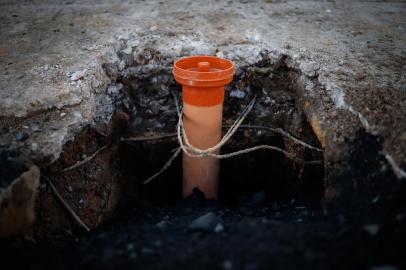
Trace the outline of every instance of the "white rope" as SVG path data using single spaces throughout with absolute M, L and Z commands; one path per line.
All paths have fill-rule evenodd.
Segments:
M 323 152 L 324 150 L 320 148 L 316 147 L 306 143 L 303 141 L 296 138 L 287 132 L 280 128 L 275 128 L 263 126 L 255 125 L 240 125 L 240 128 L 253 129 L 258 129 L 267 130 L 276 133 L 278 133 L 293 141 L 293 142 L 301 145 L 305 147 L 319 152 Z
M 202 158 L 203 157 L 213 157 L 219 159 L 223 159 L 232 157 L 248 153 L 262 149 L 274 150 L 282 153 L 289 158 L 296 161 L 301 162 L 302 160 L 298 158 L 294 155 L 280 148 L 275 146 L 265 145 L 260 145 L 226 154 L 218 154 L 212 153 L 220 148 L 227 143 L 237 130 L 246 117 L 250 112 L 254 106 L 256 99 L 255 95 L 254 97 L 240 115 L 224 136 L 219 143 L 212 147 L 205 149 L 200 149 L 195 147 L 191 145 L 187 137 L 186 132 L 183 125 L 182 116 L 182 112 L 180 111 L 178 101 L 175 96 L 175 103 L 178 114 L 179 119 L 177 128 L 178 136 L 178 140 L 181 147 L 184 152 L 188 155 L 192 157 Z
M 191 145 L 187 137 L 186 132 L 183 125 L 182 117 L 182 113 L 179 107 L 178 101 L 176 97 L 174 97 L 176 107 L 178 114 L 178 119 L 179 117 L 177 128 L 178 141 L 183 151 L 187 154 L 192 157 L 199 157 L 212 156 L 218 158 L 226 158 L 221 155 L 213 154 L 214 152 L 222 147 L 232 137 L 248 114 L 252 109 L 254 105 L 256 100 L 256 96 L 255 96 L 248 105 L 220 141 L 219 143 L 212 147 L 205 149 L 199 149 Z
M 164 171 L 170 167 L 173 161 L 179 154 L 181 149 L 182 151 L 189 156 L 198 158 L 207 157 L 211 157 L 219 159 L 224 159 L 244 154 L 263 149 L 278 151 L 295 162 L 304 163 L 304 161 L 295 155 L 275 146 L 267 145 L 261 145 L 225 154 L 215 154 L 215 152 L 228 142 L 241 125 L 242 123 L 253 108 L 256 100 L 256 94 L 254 97 L 230 127 L 219 143 L 206 149 L 199 149 L 190 144 L 184 127 L 182 118 L 183 112 L 180 108 L 177 97 L 174 94 L 174 100 L 178 116 L 177 131 L 177 136 L 180 147 L 176 148 L 175 152 L 165 164 L 160 171 L 144 181 L 144 185 L 148 183 L 159 176 Z M 312 146 L 297 139 L 280 129 L 268 128 L 279 133 L 306 147 L 319 151 L 323 151 L 323 150 Z

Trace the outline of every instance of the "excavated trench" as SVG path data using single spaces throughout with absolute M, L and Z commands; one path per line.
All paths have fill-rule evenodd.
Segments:
M 104 64 L 104 68 L 112 81 L 100 103 L 101 113 L 97 115 L 95 125 L 86 128 L 65 146 L 60 158 L 50 166 L 41 169 L 42 182 L 37 199 L 34 237 L 39 240 L 36 244 L 10 245 L 0 251 L 7 258 L 5 263 L 13 263 L 17 268 L 38 269 L 50 268 L 57 269 L 176 269 L 180 267 L 191 269 L 266 269 L 270 268 L 293 269 L 366 269 L 389 262 L 402 265 L 401 247 L 406 239 L 396 223 L 390 222 L 382 229 L 376 224 L 349 224 L 342 215 L 326 218 L 320 209 L 326 175 L 324 156 L 321 146 L 303 111 L 301 71 L 287 67 L 285 55 L 276 60 L 261 53 L 261 60 L 254 65 L 238 66 L 234 80 L 226 89 L 223 123 L 225 131 L 255 95 L 255 106 L 231 140 L 222 149 L 223 154 L 261 144 L 276 146 L 291 154 L 295 160 L 275 151 L 263 150 L 221 160 L 219 195 L 219 201 L 208 200 L 197 190 L 185 200 L 181 197 L 182 165 L 179 155 L 170 168 L 148 184 L 142 183 L 162 168 L 178 145 L 174 135 L 177 119 L 173 96 L 180 96 L 180 86 L 174 82 L 171 73 L 173 59 L 151 49 L 145 49 L 134 56 L 119 52 L 120 62 Z M 61 202 L 49 183 L 53 184 L 58 193 L 74 212 L 92 231 L 88 234 Z M 304 147 L 298 140 L 316 148 Z M 317 84 L 317 78 L 307 78 Z
M 142 183 L 149 177 L 159 171 L 171 156 L 178 143 L 175 133 L 177 118 L 173 96 L 180 96 L 180 86 L 172 79 L 171 68 L 173 59 L 163 57 L 158 51 L 144 49 L 134 60 L 127 55 L 119 53 L 119 58 L 127 64 L 119 69 L 116 64 L 104 64 L 105 71 L 113 80 L 107 91 L 107 97 L 114 111 L 109 123 L 99 121 L 95 126 L 87 128 L 71 142 L 66 145 L 60 159 L 42 172 L 53 182 L 62 195 L 90 228 L 95 228 L 112 214 L 118 201 L 121 208 L 131 205 L 158 207 L 169 205 L 174 206 L 182 201 L 182 181 L 181 154 L 176 158 L 171 167 L 150 183 Z M 293 203 L 303 206 L 319 207 L 324 189 L 324 169 L 323 152 L 308 148 L 283 135 L 287 133 L 296 138 L 317 148 L 321 147 L 302 109 L 302 101 L 297 93 L 297 81 L 301 73 L 285 66 L 285 57 L 274 61 L 263 55 L 262 60 L 253 65 L 239 67 L 232 83 L 226 87 L 223 122 L 225 132 L 253 97 L 257 98 L 255 106 L 235 135 L 222 149 L 222 153 L 228 153 L 258 145 L 266 144 L 278 147 L 290 153 L 295 159 L 290 158 L 279 152 L 270 150 L 261 150 L 230 158 L 221 160 L 219 191 L 219 201 L 231 207 L 237 207 L 256 196 L 263 203 Z M 46 236 L 51 232 L 72 231 L 76 227 L 56 203 L 50 188 L 42 187 L 37 205 L 39 220 L 36 226 L 38 235 Z M 80 163 L 92 157 L 88 162 Z
M 225 203 L 237 204 L 243 199 L 257 192 L 263 192 L 268 200 L 286 201 L 297 200 L 298 202 L 315 206 L 319 205 L 323 190 L 324 163 L 322 153 L 302 146 L 276 132 L 271 132 L 266 128 L 280 128 L 309 144 L 321 147 L 301 109 L 294 85 L 298 73 L 289 69 L 282 64 L 271 72 L 270 64 L 264 61 L 248 67 L 244 67 L 242 72 L 227 89 L 224 107 L 224 131 L 230 125 L 255 94 L 258 99 L 257 104 L 237 133 L 222 150 L 224 154 L 258 145 L 265 144 L 280 147 L 304 161 L 301 165 L 278 152 L 267 150 L 263 150 L 227 159 L 221 160 L 219 200 Z M 172 155 L 171 151 L 177 147 L 176 136 L 159 140 L 135 142 L 125 141 L 118 148 L 120 159 L 121 178 L 126 192 L 142 201 L 157 205 L 168 203 L 178 203 L 181 199 L 181 157 L 177 158 L 170 169 L 152 182 L 144 186 L 143 181 L 158 171 Z M 180 87 L 171 79 L 171 74 L 160 73 L 138 80 L 123 72 L 124 76 L 118 78 L 117 83 L 124 85 L 122 90 L 131 100 L 124 104 L 135 104 L 136 112 L 133 107 L 123 106 L 122 110 L 130 116 L 130 137 L 142 137 L 174 134 L 177 120 L 174 103 L 171 93 L 176 95 L 180 93 Z

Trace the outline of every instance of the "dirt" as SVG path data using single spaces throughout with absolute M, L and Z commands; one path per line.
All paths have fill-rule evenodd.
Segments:
M 104 220 L 111 215 L 117 200 L 118 192 L 117 173 L 116 169 L 114 145 L 108 144 L 108 138 L 89 127 L 88 127 L 72 141 L 67 143 L 64 148 L 61 158 L 50 166 L 43 168 L 42 172 L 42 176 L 51 180 L 60 194 L 74 211 L 78 214 L 89 228 L 95 228 Z M 34 228 L 35 237 L 49 237 L 53 235 L 65 234 L 76 230 L 71 217 L 55 198 L 53 193 L 49 186 L 44 184 L 40 187 L 38 199 L 36 203 L 37 221 Z M 65 171 L 63 170 L 74 165 L 79 161 L 85 160 L 103 146 L 106 146 L 105 150 L 100 152 L 96 157 L 82 165 L 72 170 Z
M 388 138 L 383 142 L 385 147 L 390 146 L 394 149 L 393 153 L 400 157 L 400 167 L 406 166 L 406 153 L 401 147 L 406 144 L 406 123 L 405 119 L 406 111 L 406 88 L 396 96 L 397 93 L 390 87 L 381 87 L 373 86 L 369 84 L 365 84 L 364 88 L 360 88 L 359 91 L 354 91 L 351 93 L 351 97 L 362 98 L 364 105 L 363 111 L 368 111 L 373 119 L 376 119 L 374 125 L 367 127 L 367 129 L 372 130 L 372 134 L 384 134 Z M 393 129 L 403 131 L 400 136 L 395 136 L 391 130 L 384 127 L 390 123 L 393 125 Z M 406 63 L 404 59 L 402 63 Z
M 190 198 L 177 204 L 158 207 L 144 205 L 130 197 L 124 198 L 111 220 L 89 234 L 32 243 L 1 243 L 2 264 L 15 269 L 176 269 L 312 269 L 371 269 L 384 265 L 394 267 L 385 269 L 400 269 L 405 267 L 404 254 L 406 239 L 405 227 L 406 223 L 405 214 L 392 218 L 383 219 L 378 223 L 366 224 L 361 220 L 350 222 L 339 216 L 325 218 L 320 209 L 295 203 L 280 204 L 273 200 L 258 200 L 258 195 L 254 194 L 241 200 L 237 205 L 225 205 L 216 201 L 205 201 L 199 193 L 195 192 Z M 209 212 L 213 212 L 220 218 L 223 230 L 207 232 L 191 230 L 189 226 L 192 221 Z
M 404 194 L 406 194 L 406 183 L 398 180 L 394 174 L 389 168 L 382 150 L 382 138 L 367 133 L 365 131 L 356 133 L 356 138 L 350 142 L 354 148 L 349 153 L 349 162 L 345 168 L 336 169 L 332 166 L 330 174 L 326 176 L 326 184 L 327 188 L 324 198 L 324 203 L 325 209 L 329 209 L 334 208 L 334 211 L 340 211 L 353 220 L 367 220 L 370 222 L 380 222 L 381 219 L 393 218 L 404 211 L 404 207 L 406 202 Z M 329 203 L 329 196 L 337 196 L 333 193 L 341 193 L 338 200 Z M 353 198 L 349 195 L 352 191 L 361 194 Z M 379 172 L 375 168 L 380 168 Z

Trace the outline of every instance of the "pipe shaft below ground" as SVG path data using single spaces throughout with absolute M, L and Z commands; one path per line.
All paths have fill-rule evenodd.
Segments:
M 184 102 L 183 111 L 183 121 L 185 130 L 190 143 L 195 147 L 202 149 L 206 149 L 215 145 L 220 141 L 221 137 L 222 115 L 223 107 L 222 103 L 214 106 L 206 107 L 195 106 L 185 103 Z M 205 194 L 206 198 L 215 199 L 217 198 L 218 190 L 218 180 L 220 163 L 218 159 L 210 157 L 198 158 L 191 157 L 184 153 L 183 154 L 183 196 L 186 197 L 192 193 L 193 188 L 197 187 Z M 216 153 L 220 153 L 219 149 Z

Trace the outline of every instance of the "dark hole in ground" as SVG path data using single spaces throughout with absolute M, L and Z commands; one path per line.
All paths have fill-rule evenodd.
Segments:
M 297 156 L 305 161 L 320 161 L 315 164 L 296 164 L 282 154 L 274 151 L 262 150 L 240 156 L 222 160 L 220 168 L 219 200 L 230 205 L 237 205 L 254 194 L 268 201 L 289 202 L 293 200 L 305 205 L 319 206 L 324 188 L 323 180 L 324 176 L 323 155 L 319 152 L 299 146 L 280 134 L 258 129 L 242 127 L 222 150 L 223 154 L 262 144 L 267 144 L 279 147 Z M 224 126 L 230 125 L 251 99 L 256 95 L 258 100 L 244 123 L 251 125 L 279 128 L 287 131 L 307 143 L 320 147 L 318 142 L 301 108 L 294 85 L 299 74 L 285 65 L 282 58 L 276 66 L 270 67 L 269 59 L 265 59 L 252 66 L 244 67 L 227 88 L 224 107 Z M 123 89 L 119 98 L 117 96 L 117 107 L 129 114 L 131 119 L 130 136 L 141 136 L 156 135 L 174 132 L 177 120 L 172 94 L 178 95 L 181 87 L 173 81 L 171 74 L 161 68 L 142 75 L 142 66 L 130 67 L 118 74 L 117 84 L 122 84 Z M 119 148 L 121 179 L 128 196 L 136 198 L 142 203 L 154 205 L 174 204 L 181 201 L 182 173 L 180 155 L 174 163 L 172 167 L 151 183 L 143 186 L 142 182 L 159 170 L 171 155 L 171 151 L 177 147 L 176 138 L 147 142 L 126 142 L 121 144 Z
M 182 173 L 180 155 L 166 172 L 149 184 L 144 185 L 143 181 L 158 171 L 172 155 L 171 151 L 178 146 L 175 138 L 129 142 L 120 140 L 121 137 L 141 137 L 146 138 L 175 132 L 177 115 L 172 94 L 179 95 L 180 87 L 173 81 L 169 66 L 170 61 L 162 64 L 148 65 L 129 66 L 115 75 L 115 80 L 106 91 L 113 104 L 101 102 L 101 106 L 109 106 L 105 111 L 115 112 L 108 125 L 104 122 L 88 128 L 76 136 L 74 140 L 66 144 L 60 159 L 47 168 L 43 168 L 42 173 L 53 181 L 57 189 L 68 202 L 89 225 L 96 227 L 111 214 L 117 201 L 121 201 L 120 207 L 151 207 L 174 206 L 182 201 L 181 192 Z M 297 163 L 277 152 L 269 150 L 261 150 L 221 161 L 220 182 L 220 202 L 230 207 L 237 207 L 251 201 L 260 204 L 274 203 L 285 204 L 295 201 L 297 205 L 319 207 L 324 188 L 324 162 L 322 153 L 305 147 L 278 133 L 263 128 L 279 128 L 316 147 L 320 146 L 302 110 L 300 101 L 297 96 L 295 83 L 299 75 L 297 71 L 291 69 L 279 62 L 271 68 L 268 60 L 263 60 L 256 65 L 243 67 L 226 90 L 223 122 L 225 131 L 256 94 L 257 100 L 253 109 L 245 120 L 243 125 L 223 148 L 223 154 L 262 144 L 269 144 L 280 148 L 294 155 L 306 163 Z M 44 235 L 51 231 L 71 230 L 76 228 L 70 217 L 60 211 L 60 205 L 54 200 L 51 190 L 45 187 L 40 190 L 38 205 L 40 221 L 36 223 L 37 231 Z M 103 147 L 107 147 L 82 166 L 66 171 L 64 170 L 85 160 Z M 105 65 L 111 70 L 118 70 L 111 65 Z M 104 119 L 103 113 L 96 119 Z M 249 125 L 261 126 L 254 129 Z M 306 161 L 317 162 L 310 164 Z

